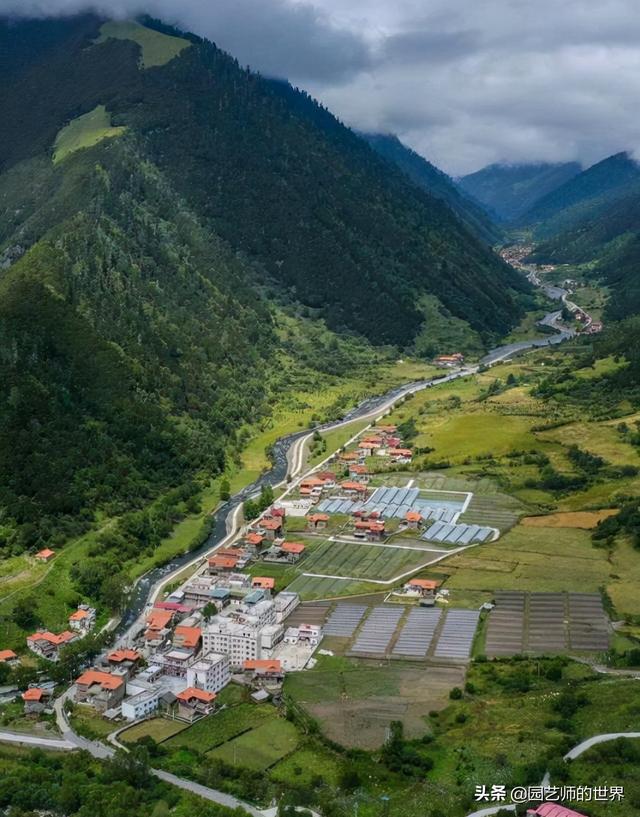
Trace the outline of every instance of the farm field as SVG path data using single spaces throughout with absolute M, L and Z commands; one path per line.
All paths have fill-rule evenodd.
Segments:
M 537 432 L 536 436 L 542 440 L 560 443 L 564 445 L 576 445 L 582 449 L 601 457 L 612 464 L 621 465 L 640 465 L 640 456 L 638 448 L 626 442 L 616 427 L 620 421 L 590 422 L 580 422 L 572 423 L 552 430 Z
M 616 510 L 610 509 L 609 510 L 593 511 L 560 512 L 546 515 L 525 517 L 521 520 L 521 524 L 525 527 L 544 528 L 574 528 L 591 529 L 595 528 L 600 521 L 616 514 Z
M 208 716 L 202 719 L 168 739 L 164 744 L 170 749 L 183 747 L 196 749 L 201 752 L 206 752 L 230 740 L 243 732 L 248 731 L 259 726 L 271 718 L 277 717 L 277 710 L 269 704 L 258 706 L 246 702 L 223 710 Z
M 402 720 L 407 737 L 418 737 L 429 731 L 426 715 L 429 711 L 441 709 L 447 705 L 449 689 L 463 682 L 465 671 L 463 667 L 430 667 L 426 672 L 424 665 L 405 662 L 362 661 L 337 657 L 320 656 L 317 665 L 309 672 L 289 674 L 285 683 L 285 692 L 321 723 L 323 734 L 348 747 L 373 748 L 382 744 L 389 723 L 394 720 Z
M 286 589 L 299 593 L 302 600 L 330 599 L 348 596 L 372 593 L 379 593 L 382 586 L 364 581 L 352 581 L 347 579 L 315 577 L 311 576 L 299 575 Z
M 207 753 L 208 757 L 222 760 L 230 766 L 240 766 L 258 771 L 264 771 L 292 752 L 298 744 L 299 739 L 296 727 L 288 721 L 281 718 L 268 720 L 263 724 L 228 741 Z
M 151 737 L 156 743 L 160 743 L 172 737 L 187 728 L 187 724 L 179 721 L 175 721 L 164 718 L 157 717 L 146 720 L 127 729 L 120 734 L 119 741 L 127 743 L 133 743 L 144 737 Z
M 304 562 L 304 572 L 359 579 L 388 581 L 401 574 L 417 569 L 439 554 L 421 548 L 410 550 L 408 545 L 403 546 L 365 544 L 327 541 L 316 549 Z

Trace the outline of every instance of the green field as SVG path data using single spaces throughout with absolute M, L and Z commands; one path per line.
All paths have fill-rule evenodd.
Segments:
M 352 581 L 345 579 L 322 578 L 300 575 L 289 585 L 288 589 L 299 594 L 302 600 L 328 599 L 370 593 L 379 593 L 382 586 L 363 581 Z
M 420 549 L 411 549 L 386 545 L 360 544 L 340 542 L 325 542 L 312 553 L 304 562 L 304 572 L 323 574 L 330 576 L 340 576 L 362 580 L 374 580 L 389 581 L 399 575 L 416 570 L 436 555 L 431 551 Z
M 142 64 L 145 69 L 166 64 L 191 45 L 189 41 L 183 38 L 173 36 L 151 29 L 133 21 L 110 21 L 103 24 L 100 30 L 101 34 L 97 42 L 103 42 L 110 38 L 117 39 L 130 40 L 136 43 L 141 47 L 142 57 Z
M 59 131 L 54 144 L 53 153 L 53 163 L 58 163 L 77 150 L 91 147 L 105 139 L 112 138 L 122 135 L 126 129 L 122 127 L 112 127 L 110 114 L 102 104 L 91 111 L 74 119 Z
M 256 728 L 242 734 L 207 753 L 209 757 L 222 760 L 226 763 L 233 766 L 240 766 L 258 771 L 264 771 L 292 752 L 298 744 L 299 739 L 296 727 L 288 721 L 281 718 L 269 720 Z
M 277 715 L 275 708 L 269 705 L 257 706 L 246 702 L 220 711 L 202 719 L 168 739 L 165 744 L 169 750 L 182 747 L 191 748 L 201 752 L 206 752 L 228 741 L 244 732 L 256 728 Z
M 160 743 L 184 730 L 187 726 L 185 723 L 157 717 L 149 719 L 137 724 L 122 732 L 119 736 L 119 741 L 127 743 L 132 743 L 144 737 L 151 737 L 156 743 Z

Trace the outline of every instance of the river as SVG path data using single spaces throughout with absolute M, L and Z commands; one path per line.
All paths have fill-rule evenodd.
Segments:
M 115 630 L 116 637 L 121 643 L 127 640 L 158 584 L 168 580 L 192 562 L 202 557 L 224 541 L 229 533 L 227 522 L 233 519 L 235 510 L 246 500 L 260 491 L 263 485 L 277 486 L 286 479 L 289 466 L 288 453 L 295 442 L 310 433 L 308 429 L 287 435 L 277 440 L 272 449 L 272 468 L 219 507 L 214 518 L 211 533 L 203 544 L 195 550 L 176 557 L 164 566 L 151 570 L 138 581 L 132 593 L 128 606 Z M 396 387 L 381 395 L 368 398 L 346 413 L 341 420 L 318 425 L 318 431 L 331 431 L 359 419 L 372 418 L 392 407 L 397 400 L 426 388 L 476 373 L 481 366 L 489 366 L 528 349 L 558 344 L 572 337 L 576 333 L 557 325 L 562 312 L 557 310 L 549 313 L 539 322 L 556 330 L 556 334 L 541 339 L 529 340 L 504 345 L 491 350 L 482 358 L 477 366 L 466 367 L 428 380 L 417 381 Z M 550 298 L 564 300 L 568 293 L 563 288 L 541 285 Z

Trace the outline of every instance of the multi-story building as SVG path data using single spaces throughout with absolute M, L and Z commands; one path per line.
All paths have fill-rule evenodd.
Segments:
M 79 637 L 77 633 L 69 631 L 65 631 L 59 634 L 55 634 L 47 631 L 37 632 L 32 635 L 27 637 L 27 646 L 31 651 L 44 658 L 51 661 L 57 661 L 59 657 L 59 650 L 64 646 L 74 641 Z
M 286 619 L 296 608 L 300 604 L 300 599 L 298 593 L 287 591 L 282 591 L 274 598 L 274 603 L 276 618 L 276 623 L 280 623 Z
M 229 656 L 215 653 L 209 653 L 203 658 L 194 663 L 188 667 L 187 672 L 186 680 L 188 687 L 202 689 L 208 692 L 217 692 L 229 683 L 230 677 L 230 667 Z
M 158 709 L 161 692 L 159 687 L 154 687 L 140 691 L 122 701 L 122 716 L 127 720 L 137 720 L 146 717 L 154 712 Z
M 91 631 L 95 625 L 96 617 L 96 609 L 82 603 L 75 612 L 70 615 L 68 621 L 70 630 L 73 630 L 83 635 Z
M 98 711 L 103 712 L 116 706 L 122 701 L 125 693 L 126 684 L 123 676 L 92 669 L 84 672 L 76 681 L 76 701 L 80 703 L 88 703 Z

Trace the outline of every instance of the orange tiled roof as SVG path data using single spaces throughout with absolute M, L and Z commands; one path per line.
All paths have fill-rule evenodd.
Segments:
M 250 533 L 246 535 L 245 539 L 248 544 L 254 545 L 258 545 L 263 542 L 265 537 L 263 535 L 256 533 Z
M 266 530 L 271 530 L 275 531 L 280 529 L 282 526 L 281 520 L 275 519 L 261 519 L 258 525 Z
M 109 673 L 93 669 L 85 671 L 76 681 L 77 685 L 90 686 L 96 684 L 100 685 L 104 690 L 114 690 L 119 688 L 124 682 L 124 678 Z
M 252 586 L 265 589 L 273 589 L 275 586 L 275 578 L 271 577 L 259 577 L 257 576 L 252 578 Z
M 281 661 L 278 659 L 253 659 L 249 660 L 245 660 L 242 667 L 246 670 L 260 670 L 273 671 L 277 672 L 281 671 Z
M 321 513 L 317 513 L 308 516 L 307 518 L 309 522 L 329 521 L 329 515 Z
M 37 558 L 44 558 L 46 559 L 51 557 L 55 555 L 54 551 L 48 548 L 47 548 L 40 550 L 36 555 Z
M 0 650 L 0 664 L 10 660 L 17 658 L 17 654 L 13 650 L 9 649 Z
M 136 662 L 142 657 L 137 651 L 130 649 L 118 649 L 108 654 L 108 661 L 115 663 L 120 663 L 126 661 L 131 661 Z
M 33 687 L 26 690 L 21 696 L 24 701 L 39 702 L 43 698 L 44 694 L 44 689 Z
M 69 621 L 80 621 L 88 617 L 89 613 L 85 610 L 79 609 L 72 613 L 69 617 Z
M 305 545 L 301 543 L 285 542 L 279 547 L 284 551 L 288 553 L 297 554 L 302 553 L 305 549 Z
M 28 641 L 35 641 L 44 640 L 57 646 L 66 643 L 67 641 L 77 638 L 76 634 L 69 631 L 65 631 L 59 634 L 55 634 L 47 631 L 42 632 L 37 632 L 27 638 Z
M 164 629 L 171 621 L 173 617 L 173 611 L 169 610 L 162 610 L 154 609 L 147 617 L 146 621 L 149 629 Z
M 342 482 L 341 487 L 346 490 L 353 490 L 365 492 L 367 490 L 367 486 L 362 483 L 353 481 Z
M 201 638 L 202 634 L 201 628 L 197 627 L 177 626 L 175 629 L 174 639 L 178 635 L 181 639 L 183 646 L 190 648 L 197 646 Z
M 216 694 L 194 687 L 189 687 L 176 695 L 177 699 L 186 703 L 193 699 L 197 700 L 204 703 L 210 703 L 216 698 Z
M 407 582 L 407 584 L 419 587 L 426 589 L 436 589 L 440 585 L 439 581 L 427 579 L 412 579 Z
M 415 511 L 410 511 L 405 514 L 405 519 L 410 522 L 418 522 L 422 520 L 422 516 L 419 512 Z

